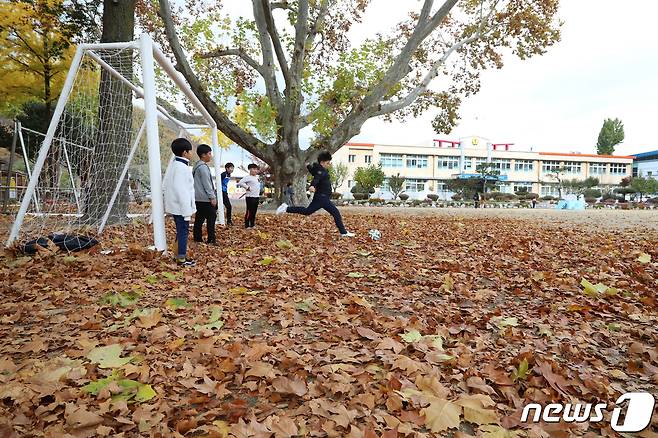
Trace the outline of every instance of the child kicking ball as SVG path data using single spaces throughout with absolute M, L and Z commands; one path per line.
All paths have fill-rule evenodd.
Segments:
M 347 231 L 343 223 L 342 218 L 338 209 L 331 201 L 331 195 L 332 191 L 329 172 L 329 168 L 331 165 L 332 155 L 328 152 L 321 152 L 318 156 L 318 162 L 307 166 L 307 168 L 313 177 L 309 190 L 314 194 L 312 201 L 307 207 L 289 207 L 286 203 L 282 203 L 276 210 L 276 214 L 291 213 L 300 214 L 308 216 L 320 209 L 324 209 L 331 214 L 340 233 L 340 237 L 354 237 L 356 234 Z

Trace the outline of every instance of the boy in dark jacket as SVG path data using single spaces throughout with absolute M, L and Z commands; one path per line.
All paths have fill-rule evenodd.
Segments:
M 308 216 L 320 209 L 324 209 L 333 216 L 336 225 L 340 233 L 341 237 L 354 237 L 354 233 L 348 232 L 345 228 L 339 211 L 331 201 L 331 196 L 332 190 L 329 173 L 332 157 L 329 152 L 321 152 L 318 156 L 318 162 L 307 166 L 307 168 L 313 177 L 309 191 L 315 194 L 308 207 L 290 207 L 285 203 L 281 204 L 277 209 L 276 214 L 283 214 L 283 212 L 300 214 Z
M 228 184 L 235 166 L 230 162 L 225 164 L 225 171 L 221 173 L 220 177 L 222 182 L 222 192 L 223 204 L 225 208 L 226 212 L 226 221 L 227 225 L 233 225 L 232 220 L 232 208 L 230 200 L 228 194 Z

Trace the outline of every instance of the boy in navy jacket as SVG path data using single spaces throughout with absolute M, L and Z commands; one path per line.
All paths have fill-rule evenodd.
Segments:
M 332 190 L 329 172 L 329 168 L 331 165 L 332 155 L 327 151 L 319 153 L 317 162 L 307 166 L 307 168 L 313 177 L 309 191 L 315 194 L 308 207 L 290 207 L 285 203 L 281 204 L 277 209 L 275 214 L 292 213 L 300 214 L 308 216 L 322 208 L 331 214 L 340 233 L 341 237 L 354 237 L 354 233 L 348 232 L 343 224 L 341 215 L 337 208 L 331 201 L 331 196 Z

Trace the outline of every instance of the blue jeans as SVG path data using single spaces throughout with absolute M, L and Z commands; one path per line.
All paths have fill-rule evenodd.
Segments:
M 186 256 L 188 239 L 189 231 L 189 221 L 186 221 L 182 215 L 173 215 L 176 227 L 176 237 L 178 248 L 177 259 L 184 259 Z
M 289 213 L 294 213 L 308 216 L 320 209 L 324 209 L 331 214 L 340 233 L 343 234 L 347 233 L 339 211 L 335 205 L 331 201 L 329 195 L 321 194 L 316 193 L 308 207 L 288 207 L 286 211 Z

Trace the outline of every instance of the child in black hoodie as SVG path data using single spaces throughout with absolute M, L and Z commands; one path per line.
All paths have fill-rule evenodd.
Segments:
M 332 155 L 328 152 L 321 152 L 318 156 L 318 162 L 307 166 L 307 168 L 313 177 L 309 190 L 314 194 L 312 201 L 308 207 L 290 207 L 285 203 L 281 204 L 277 209 L 276 214 L 291 213 L 295 213 L 308 216 L 322 208 L 332 215 L 340 233 L 341 237 L 354 237 L 354 233 L 348 232 L 345 228 L 339 211 L 335 205 L 331 202 L 331 195 L 332 191 L 329 173 L 328 169 L 331 165 Z

